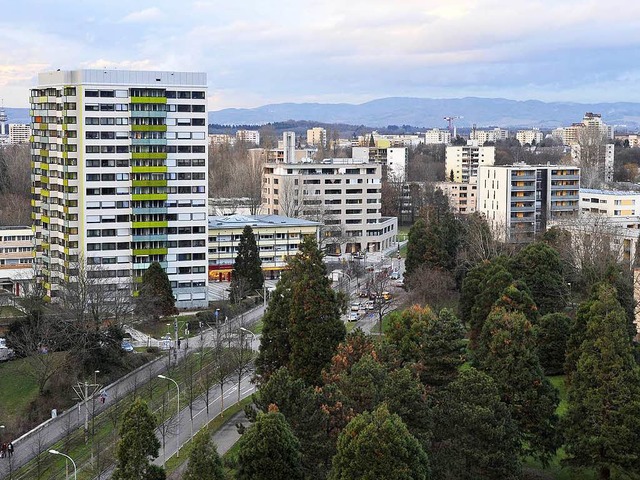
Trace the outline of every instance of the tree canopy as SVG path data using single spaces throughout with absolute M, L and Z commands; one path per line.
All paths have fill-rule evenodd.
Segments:
M 245 225 L 239 241 L 237 255 L 235 259 L 230 288 L 232 298 L 238 300 L 245 296 L 248 292 L 263 289 L 264 277 L 261 266 L 261 262 L 257 245 L 254 233 L 250 225 Z
M 225 476 L 224 469 L 222 465 L 222 461 L 218 453 L 215 445 L 211 440 L 209 433 L 205 431 L 202 431 L 195 436 L 192 450 L 189 457 L 189 461 L 185 472 L 182 477 L 183 480 L 224 480 Z
M 175 299 L 170 282 L 166 273 L 158 262 L 153 262 L 143 274 L 142 281 L 137 300 L 136 311 L 144 315 L 149 315 L 155 318 L 176 314 Z

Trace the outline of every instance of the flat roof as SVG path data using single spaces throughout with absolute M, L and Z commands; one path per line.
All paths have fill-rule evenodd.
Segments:
M 640 195 L 640 192 L 636 191 L 609 190 L 581 188 L 580 193 L 592 194 L 603 195 L 613 195 L 622 196 L 626 195 L 630 196 L 635 195 Z
M 150 87 L 157 86 L 166 87 L 164 86 L 200 87 L 207 88 L 207 74 L 203 72 L 154 71 L 117 70 L 109 69 L 80 69 L 78 70 L 62 70 L 42 72 L 38 76 L 38 87 L 45 86 L 82 84 L 89 85 L 126 85 L 133 86 L 137 85 Z
M 295 227 L 312 226 L 320 226 L 319 222 L 277 215 L 232 215 L 228 216 L 208 216 L 208 225 L 209 229 L 238 228 L 247 225 L 254 227 L 272 227 L 291 226 Z

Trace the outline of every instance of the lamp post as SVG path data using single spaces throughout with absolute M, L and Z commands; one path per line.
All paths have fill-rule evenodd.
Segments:
M 253 337 L 253 341 L 256 341 L 257 339 L 257 337 L 255 333 L 243 327 L 240 327 L 240 330 L 243 332 L 251 334 Z M 253 347 L 252 345 L 252 349 L 253 351 Z
M 53 449 L 50 449 L 49 452 L 51 454 L 63 456 L 72 462 L 74 469 L 74 480 L 78 479 L 77 478 L 77 467 L 75 461 L 69 456 L 63 453 Z
M 173 379 L 159 373 L 158 378 L 168 380 L 174 383 L 177 389 L 178 394 L 177 401 L 177 434 L 176 438 L 177 448 L 177 457 L 179 457 L 180 445 L 180 441 L 179 437 L 180 433 L 180 413 L 179 402 L 180 392 L 178 383 Z

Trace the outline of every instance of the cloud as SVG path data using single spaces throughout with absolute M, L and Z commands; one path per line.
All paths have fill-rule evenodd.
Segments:
M 160 19 L 164 16 L 163 12 L 157 7 L 151 7 L 143 10 L 131 12 L 123 18 L 122 18 L 121 22 L 128 23 L 139 22 L 143 22 Z

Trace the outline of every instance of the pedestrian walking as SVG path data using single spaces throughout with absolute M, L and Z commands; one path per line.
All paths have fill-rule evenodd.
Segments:
M 11 458 L 13 455 L 14 451 L 14 447 L 12 442 L 10 442 L 7 446 L 8 457 Z
M 0 446 L 0 458 L 4 458 L 7 452 L 7 445 L 6 443 L 2 443 Z

